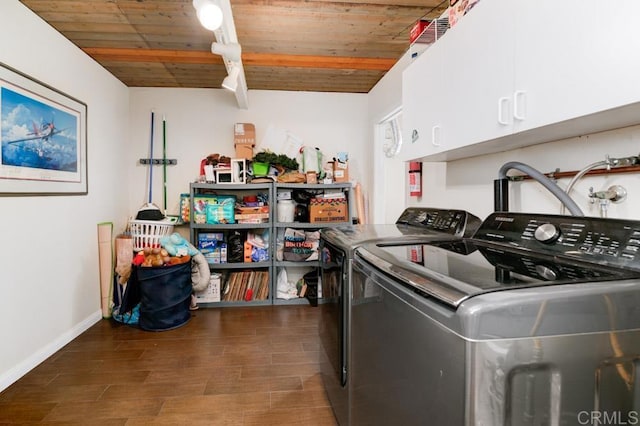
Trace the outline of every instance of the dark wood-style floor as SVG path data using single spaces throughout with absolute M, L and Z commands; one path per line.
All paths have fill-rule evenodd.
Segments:
M 0 394 L 0 424 L 150 425 L 336 425 L 335 420 L 324 391 L 320 375 L 319 358 L 320 345 L 318 331 L 320 312 L 318 308 L 300 305 L 238 308 L 200 308 L 186 325 L 171 331 L 149 332 L 103 319 Z

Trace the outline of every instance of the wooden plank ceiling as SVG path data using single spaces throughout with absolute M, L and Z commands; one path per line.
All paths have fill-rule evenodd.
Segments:
M 409 30 L 417 19 L 435 19 L 445 11 L 449 0 L 332 0 L 231 0 L 237 36 L 242 48 L 242 58 L 248 89 L 367 93 L 409 47 Z M 29 8 L 101 64 L 129 87 L 169 87 L 218 88 L 227 74 L 220 57 L 210 52 L 213 34 L 200 26 L 191 0 L 20 0 Z

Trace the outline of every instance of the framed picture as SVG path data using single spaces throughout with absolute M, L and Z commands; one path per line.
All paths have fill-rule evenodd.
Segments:
M 0 195 L 84 195 L 88 193 L 87 176 L 87 105 L 81 102 L 0 62 Z
M 243 159 L 231 159 L 232 179 L 232 183 L 246 183 L 246 159 L 242 158 Z

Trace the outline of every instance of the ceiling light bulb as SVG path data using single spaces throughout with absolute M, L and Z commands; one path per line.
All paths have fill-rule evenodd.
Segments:
M 193 5 L 196 10 L 198 19 L 203 27 L 211 31 L 215 31 L 221 26 L 223 18 L 223 13 L 220 7 L 210 0 L 193 0 Z
M 233 62 L 240 62 L 241 58 L 241 48 L 240 44 L 231 42 L 226 44 L 215 42 L 213 42 L 211 48 L 212 53 L 220 55 L 229 60 Z
M 222 87 L 233 92 L 235 92 L 237 88 L 239 75 L 240 74 L 240 70 L 237 66 L 233 66 L 230 71 L 228 76 L 224 79 L 222 83 Z

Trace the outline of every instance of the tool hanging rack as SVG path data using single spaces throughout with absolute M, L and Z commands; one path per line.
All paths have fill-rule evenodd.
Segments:
M 177 159 L 159 159 L 155 158 L 151 159 L 147 158 L 144 158 L 139 160 L 139 164 L 144 165 L 177 165 Z

